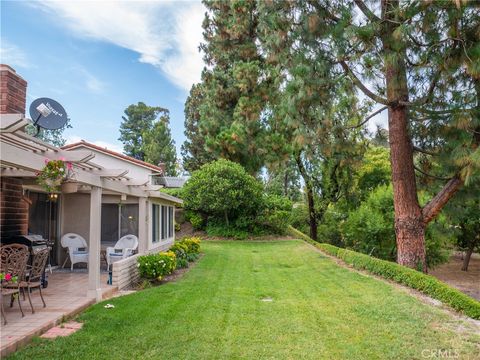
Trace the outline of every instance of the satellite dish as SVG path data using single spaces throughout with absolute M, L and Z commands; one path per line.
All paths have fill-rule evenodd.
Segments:
M 64 127 L 68 120 L 66 112 L 62 105 L 61 105 L 56 101 L 52 99 L 48 98 L 38 98 L 31 103 L 29 111 L 31 118 L 34 122 L 33 125 L 37 126 L 37 135 L 40 127 L 49 130 L 56 130 Z

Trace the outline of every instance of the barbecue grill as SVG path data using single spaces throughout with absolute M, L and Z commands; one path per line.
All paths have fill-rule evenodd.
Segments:
M 16 244 L 26 245 L 29 249 L 30 254 L 28 263 L 31 264 L 34 255 L 39 251 L 47 248 L 51 250 L 53 244 L 46 239 L 45 239 L 40 235 L 30 234 L 32 235 L 19 235 L 1 238 L 1 245 L 5 245 Z M 42 287 L 45 288 L 48 286 L 48 277 L 44 268 L 41 282 L 42 280 Z

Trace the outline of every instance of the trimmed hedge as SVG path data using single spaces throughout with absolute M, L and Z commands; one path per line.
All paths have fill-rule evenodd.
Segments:
M 366 270 L 373 274 L 389 279 L 401 284 L 417 290 L 450 306 L 454 309 L 461 312 L 474 319 L 480 319 L 480 302 L 438 280 L 434 277 L 389 261 L 379 259 L 357 252 L 341 248 L 328 244 L 316 242 L 306 235 L 290 226 L 289 233 L 293 236 L 298 237 L 313 245 L 328 254 L 339 258 L 356 269 L 362 270 Z

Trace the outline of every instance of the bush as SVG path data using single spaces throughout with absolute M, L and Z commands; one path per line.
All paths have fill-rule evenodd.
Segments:
M 235 226 L 228 226 L 222 223 L 209 222 L 206 228 L 206 232 L 208 236 L 217 237 L 234 238 L 232 239 L 244 240 L 248 238 L 250 234 L 249 231 L 242 230 L 242 225 L 239 229 L 237 221 Z
M 410 287 L 441 301 L 445 304 L 475 319 L 480 319 L 480 302 L 438 280 L 431 276 L 389 261 L 383 260 L 349 250 L 344 249 L 328 244 L 318 243 L 304 234 L 295 229 L 290 227 L 289 231 L 292 235 L 300 238 L 312 244 L 326 253 L 339 258 L 356 269 L 369 271 L 371 273 Z
M 396 240 L 394 226 L 394 215 L 393 192 L 391 185 L 389 186 L 380 186 L 373 190 L 365 201 L 356 209 L 350 212 L 340 228 L 343 238 L 343 247 L 351 249 L 386 260 L 396 261 Z M 442 263 L 448 260 L 448 251 L 445 246 L 451 240 L 452 232 L 448 230 L 445 220 L 445 216 L 439 215 L 436 220 L 430 223 L 425 231 L 426 255 L 427 265 L 429 268 Z M 421 194 L 420 200 L 426 202 L 425 194 Z M 332 242 L 326 239 L 322 239 L 322 241 Z
M 168 251 L 166 252 L 162 252 L 140 256 L 138 258 L 138 265 L 140 276 L 147 279 L 160 281 L 164 276 L 170 274 L 175 270 L 176 266 L 176 254 L 172 251 Z
M 188 267 L 188 247 L 189 246 L 184 243 L 180 242 L 176 242 L 169 250 L 174 252 L 176 256 L 176 262 L 177 260 L 176 267 L 177 269 L 181 268 L 185 268 Z
M 246 172 L 241 165 L 223 159 L 203 165 L 199 170 L 193 172 L 191 177 L 184 186 L 183 191 L 185 201 L 184 206 L 186 210 L 190 210 L 206 217 L 208 222 L 212 219 L 223 222 L 228 225 L 241 216 L 256 216 L 261 209 L 262 199 L 262 184 Z M 194 220 L 198 225 L 198 218 Z
M 291 221 L 292 203 L 289 199 L 283 196 L 271 194 L 265 194 L 263 200 L 263 210 L 261 216 L 256 221 L 260 223 L 268 232 L 272 232 L 276 234 L 283 234 L 286 232 L 287 228 Z
M 205 222 L 203 218 L 200 214 L 195 213 L 192 211 L 188 211 L 186 214 L 186 219 L 191 223 L 192 227 L 196 230 L 200 230 L 204 229 L 205 225 Z
M 200 245 L 201 241 L 200 238 L 196 237 L 187 237 L 189 238 L 184 238 L 179 242 L 187 246 L 187 253 L 190 254 L 199 254 L 200 252 Z

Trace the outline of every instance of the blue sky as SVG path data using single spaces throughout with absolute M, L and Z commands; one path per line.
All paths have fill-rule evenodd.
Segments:
M 119 127 L 124 110 L 128 105 L 142 101 L 149 105 L 167 107 L 171 113 L 171 129 L 178 150 L 183 142 L 184 103 L 191 85 L 199 80 L 203 64 L 198 48 L 202 36 L 201 24 L 205 10 L 199 2 L 178 1 L 174 2 L 157 1 L 153 2 L 127 1 L 118 2 L 44 1 L 5 1 L 1 0 L 1 62 L 10 65 L 28 82 L 27 109 L 34 99 L 40 97 L 50 97 L 60 102 L 65 108 L 70 118 L 73 128 L 65 131 L 66 141 L 71 142 L 83 139 L 114 150 L 120 150 Z

